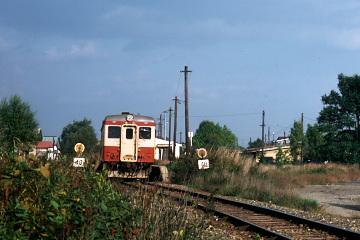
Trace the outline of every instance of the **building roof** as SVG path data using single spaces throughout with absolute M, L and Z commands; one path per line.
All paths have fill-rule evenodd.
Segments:
M 40 149 L 41 148 L 53 148 L 54 144 L 53 146 L 53 141 L 40 141 L 36 147 L 36 148 Z

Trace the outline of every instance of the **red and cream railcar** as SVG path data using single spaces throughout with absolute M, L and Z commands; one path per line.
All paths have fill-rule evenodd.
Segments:
M 154 163 L 155 153 L 155 143 L 156 123 L 153 117 L 139 115 L 135 115 L 125 112 L 120 115 L 111 115 L 106 117 L 103 122 L 101 130 L 101 152 L 104 166 L 108 169 L 109 172 L 108 177 L 135 178 L 148 178 L 151 169 L 151 165 Z

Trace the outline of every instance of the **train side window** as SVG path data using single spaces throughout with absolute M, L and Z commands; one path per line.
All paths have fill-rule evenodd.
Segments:
M 109 126 L 108 129 L 108 138 L 120 138 L 121 134 L 121 127 L 117 126 Z
M 151 139 L 151 128 L 149 127 L 140 127 L 139 135 L 140 139 Z
M 133 132 L 133 129 L 132 128 L 128 128 L 127 130 L 126 128 L 126 139 L 133 139 L 133 134 L 134 136 Z

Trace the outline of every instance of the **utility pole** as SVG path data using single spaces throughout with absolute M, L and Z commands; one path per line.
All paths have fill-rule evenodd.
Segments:
M 168 109 L 169 113 L 169 140 L 168 155 L 168 159 L 171 160 L 172 149 L 171 148 L 171 136 L 172 120 L 172 113 L 173 109 L 170 107 L 169 111 Z
M 159 130 L 159 135 L 158 133 L 159 138 L 162 138 L 162 120 L 163 122 L 162 118 L 162 114 L 160 114 Z
M 262 125 L 260 125 L 262 128 L 262 158 L 264 158 L 264 136 L 265 120 L 265 111 L 263 111 L 262 118 Z
M 302 128 L 302 132 L 301 147 L 301 161 L 302 163 L 304 159 L 302 158 L 305 156 L 303 156 L 304 140 L 304 113 L 302 113 L 301 118 Z
M 167 111 L 163 111 L 164 115 L 164 140 L 166 140 L 166 123 L 167 119 L 166 121 L 166 115 Z
M 175 105 L 174 122 L 174 135 L 173 140 L 174 138 L 173 153 L 174 157 L 173 158 L 175 161 L 176 146 L 177 130 L 177 123 L 178 107 L 178 103 L 182 103 L 181 102 L 178 98 L 177 95 L 174 100 L 175 100 Z
M 186 147 L 186 155 L 190 155 L 190 146 L 189 127 L 189 105 L 188 86 L 188 73 L 193 71 L 188 70 L 188 66 L 185 66 L 185 67 L 184 71 L 180 71 L 185 73 L 185 129 Z

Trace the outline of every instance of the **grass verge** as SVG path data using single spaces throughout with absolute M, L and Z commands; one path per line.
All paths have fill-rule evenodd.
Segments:
M 174 183 L 186 184 L 192 187 L 196 187 L 210 192 L 216 194 L 232 196 L 272 203 L 283 206 L 308 211 L 321 211 L 316 200 L 305 199 L 291 193 L 291 189 L 301 187 L 310 184 L 314 184 L 331 183 L 343 181 L 349 181 L 360 178 L 360 172 L 359 165 L 321 164 L 287 165 L 278 166 L 274 165 L 259 164 L 251 158 L 242 155 L 237 152 L 232 152 L 225 149 L 220 149 L 209 156 L 210 162 L 210 169 L 204 170 L 198 170 L 194 159 L 181 159 L 170 166 L 172 177 Z

